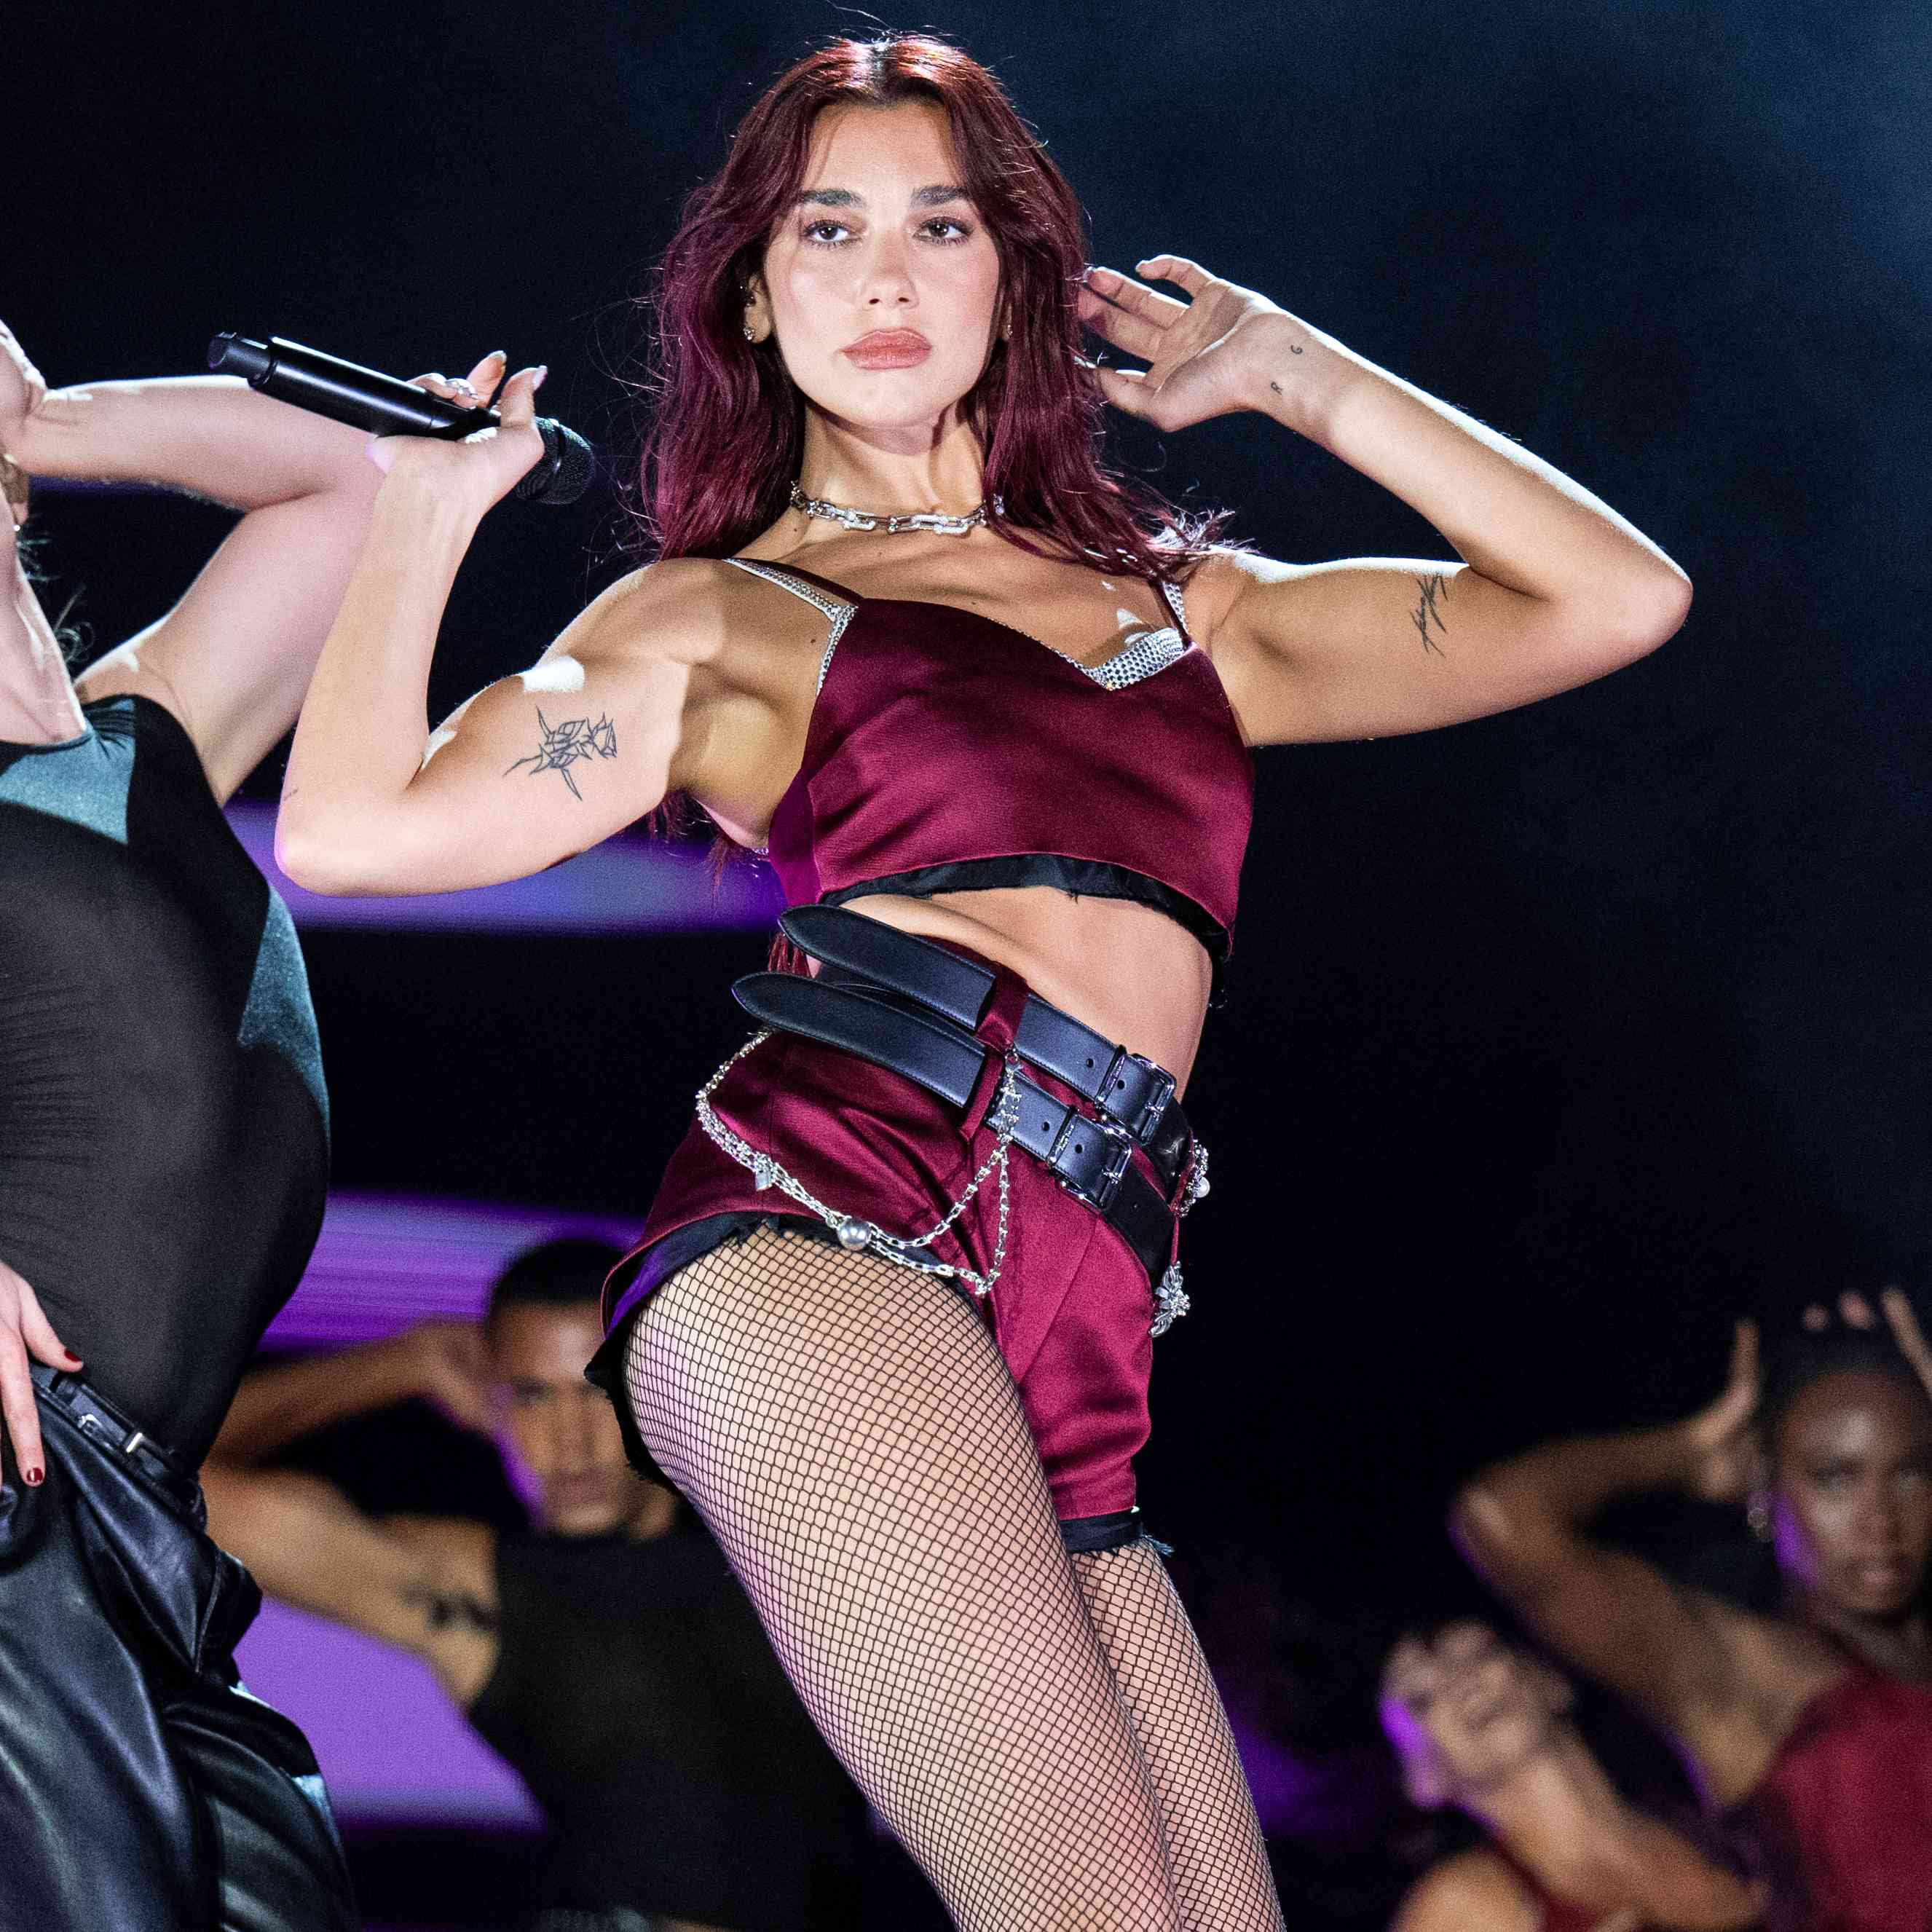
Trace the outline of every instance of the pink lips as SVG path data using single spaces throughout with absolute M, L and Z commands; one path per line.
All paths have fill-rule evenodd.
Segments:
M 926 359 L 931 352 L 931 344 L 922 334 L 910 330 L 883 330 L 872 332 L 841 352 L 858 367 L 871 370 L 891 370 L 913 367 Z

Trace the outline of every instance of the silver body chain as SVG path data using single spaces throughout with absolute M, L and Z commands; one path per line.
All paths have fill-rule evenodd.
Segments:
M 869 1252 L 896 1265 L 964 1283 L 976 1299 L 988 1295 L 1000 1276 L 1007 1244 L 1010 1213 L 1010 1160 L 1016 1105 L 1014 1056 L 1010 1054 L 987 1120 L 996 1132 L 996 1146 L 933 1228 L 916 1237 L 894 1236 L 870 1221 L 824 1203 L 770 1154 L 754 1146 L 724 1122 L 712 1104 L 712 1096 L 733 1069 L 772 1036 L 770 1028 L 757 1032 L 715 1072 L 696 1094 L 696 1119 L 708 1138 L 751 1174 L 759 1192 L 776 1190 L 799 1204 L 832 1232 L 841 1246 L 853 1252 Z M 998 1197 L 996 1234 L 992 1258 L 984 1272 L 938 1261 L 930 1255 L 931 1244 L 952 1227 L 989 1178 L 997 1175 Z M 1156 1312 L 1149 1332 L 1158 1337 L 1191 1309 L 1178 1262 L 1171 1263 L 1154 1291 Z M 1177 1214 L 1182 1217 L 1208 1192 L 1207 1149 L 1196 1140 Z
M 1010 1222 L 1009 1160 L 1016 1101 L 1010 1055 L 987 1119 L 997 1135 L 995 1147 L 940 1220 L 922 1236 L 895 1237 L 872 1222 L 822 1202 L 772 1156 L 752 1146 L 722 1120 L 711 1104 L 711 1096 L 732 1069 L 772 1035 L 767 1028 L 756 1034 L 716 1071 L 697 1094 L 697 1118 L 708 1138 L 750 1173 L 760 1191 L 777 1188 L 832 1229 L 841 1246 L 853 1252 L 870 1251 L 886 1261 L 920 1272 L 964 1282 L 976 1298 L 988 1294 L 998 1279 L 1004 1263 Z M 992 1256 L 985 1273 L 938 1261 L 922 1251 L 954 1225 L 990 1176 L 998 1174 L 998 1222 Z

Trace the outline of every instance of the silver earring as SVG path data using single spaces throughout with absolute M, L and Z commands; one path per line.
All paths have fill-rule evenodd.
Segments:
M 742 328 L 743 339 L 748 344 L 755 344 L 758 339 L 751 327 L 748 325 Z
M 1745 1514 L 1747 1523 L 1753 1535 L 1760 1542 L 1769 1542 L 1772 1534 L 1771 1514 L 1766 1498 L 1762 1492 L 1755 1492 L 1749 1499 Z

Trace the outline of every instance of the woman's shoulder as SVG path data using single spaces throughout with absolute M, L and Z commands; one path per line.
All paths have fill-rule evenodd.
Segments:
M 700 557 L 659 559 L 626 573 L 598 593 L 558 644 L 581 662 L 675 660 L 694 666 L 712 661 L 728 648 L 744 628 L 744 586 L 754 582 L 724 560 Z
M 1539 1904 L 1514 1868 L 1490 1846 L 1479 1846 L 1448 1856 L 1434 1864 L 1409 1888 L 1391 1925 L 1390 1932 L 1467 1932 L 1467 1928 L 1480 1927 L 1485 1932 L 1535 1932 L 1543 1918 Z

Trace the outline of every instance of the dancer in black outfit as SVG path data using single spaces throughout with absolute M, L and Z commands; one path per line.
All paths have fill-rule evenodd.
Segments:
M 538 1932 L 620 1932 L 648 1920 L 654 1932 L 716 1928 L 740 1932 L 839 1932 L 856 1923 L 865 1808 L 798 1702 L 718 1546 L 670 1491 L 632 1472 L 610 1403 L 583 1378 L 582 1364 L 601 1339 L 598 1290 L 620 1252 L 587 1240 L 553 1242 L 519 1258 L 496 1285 L 484 1326 L 431 1322 L 382 1342 L 259 1370 L 245 1378 L 205 1473 L 212 1532 L 276 1596 L 420 1654 L 478 1732 L 516 1768 L 544 1810 L 552 1834 L 539 1892 Z M 416 1395 L 435 1400 L 459 1423 L 501 1434 L 538 1485 L 535 1534 L 509 1537 L 461 1517 L 372 1519 L 317 1477 L 262 1466 L 287 1443 L 329 1423 Z
M 301 1274 L 320 1222 L 328 1164 L 326 1108 L 313 1015 L 292 923 L 227 826 L 220 804 L 290 725 L 361 541 L 376 478 L 358 436 L 217 379 L 110 384 L 50 394 L 11 334 L 0 328 L 0 568 L 10 592 L 0 608 L 0 1402 L 7 1436 L 0 1499 L 0 1926 L 16 1932 L 167 1932 L 212 1927 L 304 1932 L 355 1923 L 339 1846 L 312 1758 L 298 1730 L 236 1686 L 231 1652 L 260 1600 L 244 1571 L 206 1537 L 195 1472 L 260 1331 Z M 72 680 L 19 556 L 31 479 L 36 476 L 153 482 L 221 500 L 247 514 L 170 614 Z

